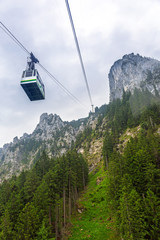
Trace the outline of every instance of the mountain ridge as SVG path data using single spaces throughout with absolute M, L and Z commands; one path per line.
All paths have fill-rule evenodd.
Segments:
M 75 120 L 70 122 L 64 121 L 56 114 L 43 113 L 40 117 L 40 119 L 34 130 L 31 134 L 24 133 L 22 137 L 15 137 L 11 143 L 4 144 L 3 148 L 0 148 L 0 183 L 4 178 L 9 178 L 14 174 L 18 174 L 23 170 L 29 169 L 33 165 L 45 149 L 45 151 L 49 157 L 56 157 L 64 154 L 73 147 L 78 135 L 83 132 L 87 128 L 96 129 L 100 117 L 104 110 L 104 106 L 100 107 L 101 108 L 95 107 L 95 113 L 90 112 L 88 117 Z M 124 92 L 129 92 L 133 93 L 136 88 L 143 90 L 147 90 L 154 95 L 160 94 L 160 61 L 150 58 L 143 57 L 138 54 L 136 55 L 132 53 L 123 56 L 122 59 L 117 60 L 112 66 L 109 73 L 110 89 L 110 98 L 111 102 L 117 98 L 121 99 Z M 96 144 L 91 147 L 91 151 L 95 153 L 94 147 L 101 148 L 102 142 L 97 140 Z M 78 146 L 77 150 L 84 154 L 86 146 Z M 131 110 L 137 112 L 133 103 Z M 94 166 L 90 160 L 91 170 Z M 147 94 L 145 98 L 149 98 Z M 86 135 L 87 137 L 87 130 Z
M 78 134 L 83 131 L 88 124 L 94 127 L 94 123 L 96 120 L 95 114 L 90 114 L 89 117 L 71 121 L 71 122 L 64 121 L 56 114 L 52 114 L 44 113 L 40 116 L 40 120 L 34 130 L 31 134 L 24 133 L 21 138 L 15 137 L 11 143 L 4 144 L 3 148 L 1 148 L 0 153 L 0 180 L 1 182 L 4 176 L 8 178 L 14 174 L 18 174 L 24 169 L 29 169 L 32 165 L 39 157 L 44 150 L 45 150 L 49 157 L 55 157 L 63 155 L 66 151 L 70 149 L 74 143 Z
M 135 89 L 133 94 L 129 91 L 124 91 L 122 99 L 115 99 L 107 105 L 95 109 L 95 113 L 90 113 L 88 117 L 80 120 L 65 123 L 58 115 L 45 113 L 41 115 L 40 120 L 32 134 L 22 136 L 21 142 L 16 136 L 11 145 L 6 146 L 6 154 L 11 154 L 15 161 L 2 164 L 3 169 L 8 168 L 10 172 L 5 172 L 8 178 L 19 169 L 30 169 L 26 171 L 22 171 L 17 177 L 14 176 L 0 185 L 1 230 L 0 239 L 24 239 L 27 235 L 27 239 L 77 239 L 151 239 L 158 240 L 160 235 L 159 228 L 160 224 L 159 211 L 160 193 L 159 189 L 160 171 L 160 97 L 152 95 L 148 90 Z M 57 158 L 58 154 L 64 155 Z M 83 198 L 79 198 L 85 192 Z M 90 174 L 88 179 L 88 169 Z M 19 158 L 16 159 L 16 153 Z M 51 156 L 55 153 L 55 157 Z

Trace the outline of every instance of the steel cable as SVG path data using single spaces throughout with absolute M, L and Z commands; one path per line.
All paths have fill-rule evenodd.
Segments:
M 68 0 L 65 0 L 68 13 L 71 25 L 72 31 L 73 33 L 76 46 L 79 57 L 82 70 L 86 85 L 87 90 L 89 97 L 92 109 L 93 112 L 93 105 L 94 107 L 92 100 L 90 91 L 88 82 L 86 72 L 84 66 L 82 57 L 79 44 L 78 41 L 78 40 L 75 29 L 72 16 L 71 13 L 69 5 Z
M 70 97 L 75 101 L 82 105 L 83 107 L 87 107 L 79 101 L 78 98 L 73 95 L 63 84 L 58 81 L 58 79 L 54 77 L 54 75 L 49 72 L 42 64 L 38 63 L 39 66 L 48 74 L 50 78 L 52 78 L 57 85 Z M 25 47 L 12 33 L 1 21 L 0 23 L 0 27 L 14 42 L 20 47 L 28 54 L 31 55 L 31 54 Z

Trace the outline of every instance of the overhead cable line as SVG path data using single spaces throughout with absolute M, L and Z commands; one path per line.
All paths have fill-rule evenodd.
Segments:
M 43 66 L 39 63 L 38 64 L 50 77 L 51 78 L 55 81 L 53 82 L 57 82 L 55 83 L 67 94 L 74 100 L 80 104 L 84 107 L 87 107 L 79 101 L 78 98 L 77 98 L 63 85 L 58 81 L 56 77 L 52 74 Z
M 71 11 L 69 5 L 68 0 L 65 0 L 68 13 L 72 29 L 72 31 L 73 33 L 76 46 L 79 57 L 82 70 L 86 85 L 88 94 L 89 96 L 90 101 L 92 109 L 92 113 L 93 111 L 93 105 L 94 107 L 92 100 L 90 91 L 88 82 L 87 77 L 84 66 L 81 53 L 80 48 L 78 41 L 78 40 L 75 29 L 72 16 L 71 13 Z
M 57 85 L 69 96 L 75 101 L 82 105 L 83 107 L 87 107 L 79 101 L 79 99 L 74 96 L 63 84 L 58 81 L 58 79 L 53 76 L 54 75 L 50 73 L 43 65 L 39 63 L 39 61 L 35 58 L 36 59 L 39 66 L 48 74 L 50 78 L 52 78 Z M 18 40 L 6 26 L 1 22 L 0 23 L 0 28 L 15 42 L 18 46 L 22 48 L 22 50 L 26 52 L 26 53 L 30 55 L 31 58 L 32 54 L 34 58 L 34 55 L 28 51 L 24 45 Z
M 15 42 L 27 53 L 30 55 L 30 53 L 24 46 L 11 32 L 1 21 L 0 24 L 3 26 L 0 26 Z

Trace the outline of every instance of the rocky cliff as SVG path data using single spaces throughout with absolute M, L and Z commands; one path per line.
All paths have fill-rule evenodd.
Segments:
M 131 54 L 125 55 L 124 54 L 123 58 L 115 62 L 111 68 L 108 77 L 109 75 L 110 95 L 110 101 L 112 101 L 118 98 L 122 99 L 123 91 L 129 91 L 133 92 L 135 88 L 140 89 L 148 89 L 152 94 L 156 95 L 157 92 L 160 93 L 160 61 L 151 58 L 143 57 L 138 54 L 136 55 L 132 53 Z
M 56 157 L 63 154 L 72 147 L 79 133 L 83 132 L 88 125 L 91 129 L 96 129 L 99 121 L 99 129 L 95 130 L 102 132 L 95 136 L 102 136 L 98 139 L 90 139 L 90 143 L 84 142 L 79 147 L 78 152 L 85 153 L 86 147 L 89 154 L 88 160 L 90 169 L 98 162 L 101 157 L 101 150 L 103 143 L 102 133 L 105 128 L 105 124 L 100 123 L 99 116 L 105 111 L 105 107 L 102 106 L 100 109 L 96 108 L 95 110 L 95 114 L 89 114 L 89 117 L 70 122 L 64 122 L 58 115 L 45 113 L 40 116 L 40 120 L 32 134 L 25 133 L 21 138 L 15 137 L 12 142 L 3 146 L 0 150 L 0 183 L 5 178 L 9 178 L 14 174 L 18 174 L 24 169 L 29 169 L 41 155 L 41 153 L 45 150 L 49 157 Z M 115 62 L 111 68 L 109 73 L 110 93 L 110 100 L 112 101 L 118 98 L 122 98 L 123 91 L 129 91 L 133 92 L 135 88 L 142 89 L 147 89 L 155 95 L 160 94 L 160 62 L 150 58 L 146 58 L 139 55 L 135 55 L 133 54 L 126 55 L 121 59 Z M 93 164 L 93 159 L 95 159 L 95 163 Z
M 4 176 L 8 178 L 14 174 L 18 174 L 20 172 L 24 169 L 29 169 L 32 165 L 40 156 L 44 149 L 50 157 L 54 157 L 59 156 L 66 152 L 72 145 L 75 141 L 78 134 L 84 130 L 85 126 L 90 125 L 90 126 L 94 125 L 94 121 L 95 117 L 91 114 L 90 117 L 70 122 L 65 122 L 57 115 L 49 114 L 45 113 L 40 116 L 40 120 L 33 133 L 29 135 L 26 132 L 19 140 L 17 136 L 13 140 L 13 142 L 4 145 L 0 150 L 0 183 Z

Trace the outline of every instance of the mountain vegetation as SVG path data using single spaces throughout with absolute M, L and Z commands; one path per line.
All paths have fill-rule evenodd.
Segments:
M 0 186 L 0 239 L 5 240 L 27 240 L 72 239 L 77 240 L 84 239 L 99 240 L 103 239 L 132 240 L 141 240 L 145 239 L 160 240 L 160 99 L 158 93 L 155 97 L 148 91 L 141 91 L 136 88 L 133 95 L 129 92 L 123 92 L 123 99 L 116 99 L 107 105 L 95 109 L 94 115 L 96 120 L 94 128 L 86 124 L 84 130 L 77 134 L 76 141 L 71 145 L 70 150 L 59 157 L 49 157 L 45 151 L 38 157 L 30 170 L 22 171 L 20 175 L 4 181 Z M 72 121 L 72 125 L 79 124 Z
M 40 120 L 32 134 L 24 134 L 21 138 L 15 137 L 13 140 L 13 142 L 6 144 L 0 150 L 0 183 L 5 179 L 10 178 L 14 175 L 19 175 L 22 170 L 27 170 L 33 167 L 36 161 L 38 160 L 44 150 L 47 154 L 47 155 L 53 158 L 60 156 L 67 152 L 70 148 L 71 149 L 76 139 L 77 134 L 83 131 L 87 123 L 88 118 L 80 119 L 76 121 L 68 122 L 64 122 L 59 116 L 55 114 L 50 114 L 44 113 L 40 116 Z
M 106 172 L 102 166 L 102 162 L 89 174 L 89 182 L 87 187 L 81 196 L 77 201 L 78 209 L 77 213 L 71 217 L 72 228 L 69 228 L 67 232 L 69 236 L 68 238 L 69 240 L 90 239 L 94 239 L 98 240 L 105 239 L 120 239 L 116 231 L 116 227 L 113 221 L 110 216 L 109 209 L 108 201 L 106 197 L 106 187 L 108 184 L 108 180 Z
M 23 172 L 17 177 L 13 177 L 9 180 L 5 180 L 0 187 L 0 222 L 1 220 L 0 228 L 1 232 L 0 235 L 0 239 L 12 240 L 23 239 L 56 239 L 60 238 L 63 232 L 63 230 L 67 223 L 70 219 L 72 211 L 76 206 L 76 201 L 80 193 L 85 187 L 88 181 L 88 169 L 87 164 L 82 155 L 77 153 L 76 151 L 69 151 L 68 153 L 60 158 L 50 160 L 44 152 L 41 157 L 30 171 Z
M 96 171 L 92 171 L 88 188 L 80 200 L 79 204 L 83 206 L 85 212 L 73 217 L 73 227 L 69 239 L 98 239 L 116 239 L 133 240 L 152 239 L 156 240 L 160 239 L 160 161 L 160 101 L 159 97 L 155 97 L 147 91 L 142 91 L 135 89 L 134 95 L 124 92 L 122 101 L 118 99 L 106 106 L 103 118 L 107 123 L 104 133 L 103 150 L 103 167 L 98 165 Z M 135 104 L 136 112 L 131 103 L 131 102 Z M 92 186 L 94 178 L 94 191 Z
M 111 105 L 108 111 L 108 116 L 112 116 L 113 120 L 109 130 L 106 131 L 103 148 L 104 163 L 108 173 L 107 201 L 109 204 L 110 214 L 115 220 L 118 232 L 122 238 L 127 240 L 142 239 L 151 239 L 158 240 L 160 237 L 160 179 L 160 135 L 156 132 L 159 132 L 160 116 L 160 107 L 158 99 L 152 96 L 148 91 L 142 92 L 135 90 L 135 94 L 129 98 L 129 94 L 124 94 L 122 101 L 116 101 L 115 105 Z M 137 134 L 130 137 L 129 141 L 126 141 L 125 147 L 119 148 L 126 139 L 122 135 L 126 129 L 138 127 L 139 127 L 139 131 Z M 129 103 L 133 97 L 139 103 L 135 105 L 138 110 L 138 114 L 134 110 Z M 141 101 L 144 99 L 148 101 Z

